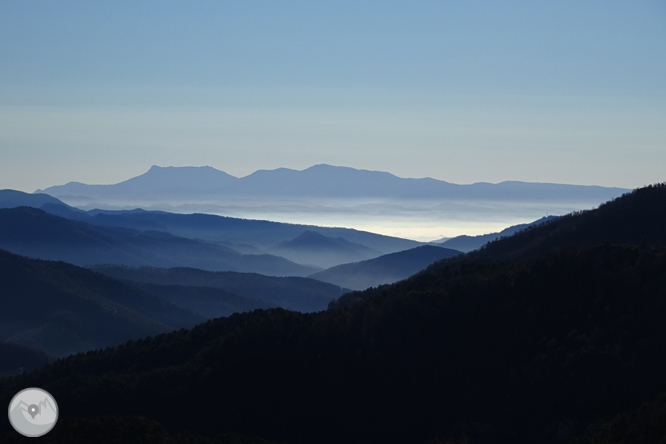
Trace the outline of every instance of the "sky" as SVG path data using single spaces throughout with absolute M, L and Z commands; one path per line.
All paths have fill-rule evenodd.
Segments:
M 496 182 L 512 180 L 633 187 L 666 180 L 666 2 L 659 0 L 611 1 L 346 1 L 115 1 L 111 2 L 3 0 L 0 4 L 0 187 L 29 191 L 71 181 L 90 183 L 115 183 L 145 172 L 152 165 L 170 166 L 209 165 L 240 177 L 257 170 L 283 167 L 302 169 L 320 163 L 391 172 L 402 177 L 430 177 L 455 183 Z

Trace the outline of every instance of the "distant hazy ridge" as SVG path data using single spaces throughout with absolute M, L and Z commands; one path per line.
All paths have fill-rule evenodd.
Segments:
M 227 198 L 236 197 L 269 198 L 308 197 L 358 199 L 369 197 L 399 199 L 467 199 L 482 200 L 491 199 L 526 200 L 597 200 L 601 202 L 620 195 L 629 190 L 616 188 L 507 181 L 498 184 L 480 183 L 460 185 L 430 178 L 412 179 L 401 178 L 389 173 L 326 165 L 322 164 L 300 171 L 284 168 L 273 170 L 260 170 L 240 179 L 210 167 L 164 167 L 154 166 L 146 173 L 117 184 L 107 185 L 90 185 L 74 182 L 37 191 L 56 197 L 84 198 L 107 201 L 143 199 L 147 201 L 168 199 L 176 201 L 187 198 Z

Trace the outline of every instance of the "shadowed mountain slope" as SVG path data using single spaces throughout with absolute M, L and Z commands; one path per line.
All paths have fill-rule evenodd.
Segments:
M 307 230 L 296 238 L 289 241 L 282 242 L 268 249 L 268 252 L 281 256 L 298 263 L 312 265 L 324 268 L 328 268 L 336 265 L 363 260 L 380 256 L 382 253 L 357 243 L 350 242 L 341 237 L 332 238 L 313 231 Z
M 480 250 L 473 251 L 459 258 L 445 259 L 430 266 L 430 268 L 445 268 L 452 262 L 461 262 L 479 260 L 514 260 L 537 256 L 553 249 L 596 245 L 606 242 L 613 244 L 666 244 L 666 197 L 666 184 L 659 184 L 638 189 L 603 204 L 597 209 L 569 214 L 542 224 L 531 225 L 511 236 L 498 239 L 485 244 Z M 373 291 L 348 293 L 332 303 L 332 307 L 352 304 L 374 295 Z
M 128 339 L 158 334 L 202 322 L 204 318 L 153 296 L 144 293 L 100 274 L 65 263 L 29 259 L 0 250 L 0 281 L 2 285 L 0 319 L 0 339 L 41 349 L 53 356 L 62 356 L 73 353 L 116 344 Z
M 576 439 L 570 444 L 622 444 L 635 443 L 639 444 L 662 443 L 666 442 L 666 394 L 662 394 L 654 402 L 645 402 L 638 408 L 622 414 L 605 424 L 598 433 Z
M 52 260 L 62 260 L 81 266 L 108 263 L 112 264 L 166 266 L 188 266 L 210 270 L 252 271 L 270 275 L 309 275 L 318 269 L 300 265 L 280 257 L 268 255 L 244 255 L 223 246 L 179 237 L 159 231 L 141 231 L 125 228 L 101 227 L 52 215 L 33 208 L 21 207 L 0 210 L 0 248 L 31 257 Z
M 214 320 L 193 328 L 119 346 L 115 349 L 62 360 L 19 381 L 0 381 L 0 396 L 10 396 L 26 384 L 47 388 L 72 417 L 105 414 L 141 414 L 178 430 L 196 431 L 212 436 L 226 429 L 292 443 L 425 443 L 434 438 L 468 434 L 477 444 L 535 442 L 547 444 L 563 443 L 662 390 L 666 363 L 661 352 L 666 346 L 666 252 L 662 248 L 601 246 L 592 248 L 553 251 L 537 258 L 511 263 L 454 263 L 442 268 L 434 268 L 378 292 L 375 297 L 349 308 L 306 315 L 282 310 L 257 311 Z M 216 411 L 216 422 L 190 410 L 195 404 L 198 411 Z
M 324 310 L 332 300 L 339 297 L 348 290 L 335 285 L 308 278 L 290 277 L 272 277 L 247 273 L 221 272 L 210 272 L 189 268 L 175 268 L 165 269 L 150 267 L 139 267 L 97 266 L 94 270 L 119 280 L 153 284 L 216 288 L 248 298 L 262 300 L 283 308 L 304 312 L 308 312 Z
M 463 253 L 451 249 L 429 245 L 386 255 L 360 262 L 340 265 L 311 275 L 311 278 L 331 283 L 356 290 L 360 290 L 385 284 L 389 284 L 406 278 L 424 269 L 429 265 L 439 260 L 456 256 Z
M 529 227 L 513 236 L 488 243 L 482 250 L 472 253 L 472 257 L 485 258 L 517 258 L 533 256 L 559 247 L 593 245 L 605 242 L 616 244 L 638 244 L 642 242 L 666 245 L 666 183 L 640 188 L 601 205 L 596 209 L 568 214 L 548 223 Z

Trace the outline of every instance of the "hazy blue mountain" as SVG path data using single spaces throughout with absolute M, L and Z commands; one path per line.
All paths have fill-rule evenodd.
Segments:
M 108 266 L 98 266 L 93 268 L 96 271 L 120 280 L 152 284 L 215 288 L 253 300 L 262 300 L 283 308 L 304 312 L 320 311 L 326 309 L 329 302 L 347 292 L 346 288 L 312 279 L 296 277 L 272 277 L 249 273 L 221 272 L 210 272 L 189 268 L 168 268 Z
M 197 195 L 208 198 L 212 196 L 266 198 L 308 197 L 353 199 L 370 198 L 416 199 L 539 200 L 593 200 L 604 201 L 620 195 L 627 189 L 510 181 L 497 184 L 479 183 L 468 185 L 459 185 L 429 178 L 415 179 L 400 178 L 389 173 L 326 165 L 321 164 L 301 171 L 284 168 L 257 171 L 243 178 L 237 178 L 209 167 L 153 167 L 145 174 L 114 185 L 86 185 L 74 182 L 47 188 L 42 192 L 56 197 L 77 196 L 104 201 L 128 201 L 135 197 L 176 199 L 183 196 L 191 197 Z
M 23 206 L 38 208 L 40 208 L 46 204 L 57 205 L 69 207 L 61 201 L 47 194 L 39 193 L 31 194 L 15 190 L 5 189 L 0 191 L 0 208 L 13 208 Z
M 547 216 L 531 223 L 515 225 L 507 228 L 500 232 L 474 236 L 463 235 L 452 238 L 439 243 L 439 245 L 464 252 L 469 252 L 480 248 L 487 243 L 500 238 L 511 236 L 519 231 L 531 226 L 537 225 L 557 219 L 559 216 Z
M 113 185 L 88 185 L 77 182 L 71 182 L 65 185 L 47 188 L 46 193 L 53 196 L 82 196 L 94 199 L 124 197 L 134 197 L 138 196 L 145 197 L 170 196 L 177 197 L 188 196 L 193 192 L 197 193 L 220 189 L 238 180 L 234 177 L 211 167 L 165 167 L 153 166 L 144 174 Z
M 243 254 L 258 255 L 263 253 L 262 248 L 267 249 L 279 243 L 292 240 L 307 230 L 335 238 L 343 237 L 353 243 L 362 245 L 370 257 L 411 248 L 422 244 L 415 241 L 346 228 L 333 228 L 226 217 L 206 214 L 181 214 L 158 211 L 148 211 L 140 209 L 119 211 L 111 210 L 99 210 L 81 211 L 46 195 L 34 195 L 6 189 L 5 202 L 21 203 L 25 206 L 42 209 L 48 213 L 68 219 L 85 222 L 95 226 L 126 228 L 143 231 L 158 231 L 167 232 L 180 237 L 208 241 Z M 0 191 L 0 203 L 3 195 Z
M 452 249 L 429 245 L 425 245 L 412 249 L 385 255 L 372 259 L 354 263 L 339 265 L 311 275 L 311 278 L 331 283 L 356 290 L 360 290 L 385 284 L 389 284 L 406 278 L 424 269 L 429 265 L 439 260 L 456 256 L 463 253 Z
M 334 238 L 309 230 L 307 230 L 297 237 L 289 241 L 282 242 L 268 249 L 268 252 L 281 256 L 298 263 L 312 265 L 324 268 L 329 268 L 333 266 L 345 263 L 356 262 L 363 260 L 380 256 L 382 253 L 367 247 L 361 244 L 350 242 L 341 237 Z
M 0 250 L 0 280 L 2 287 L 0 294 L 0 339 L 39 349 L 53 356 L 61 356 L 115 344 L 133 338 L 138 338 L 170 331 L 176 328 L 190 327 L 206 319 L 191 312 L 128 286 L 106 276 L 62 262 L 45 261 L 29 259 Z
M 272 170 L 260 170 L 240 179 L 233 189 L 237 194 L 248 196 L 277 196 L 281 197 L 294 196 L 340 197 L 348 198 L 390 196 L 405 192 L 399 188 L 405 184 L 400 182 L 406 180 L 385 172 L 359 170 L 351 168 L 326 165 L 322 164 L 311 167 L 301 171 L 284 168 Z
M 68 212 L 59 208 L 58 215 L 75 220 L 80 220 L 96 226 L 130 228 L 144 231 L 151 230 L 167 232 L 177 236 L 193 239 L 200 239 L 231 248 L 249 252 L 255 247 L 269 248 L 281 242 L 290 241 L 308 230 L 334 238 L 342 237 L 350 242 L 362 245 L 383 254 L 409 249 L 423 244 L 415 241 L 352 229 L 323 227 L 226 217 L 206 214 L 181 214 L 158 211 L 148 211 L 140 209 L 124 211 L 102 210 L 92 210 L 82 214 L 77 212 Z
M 234 186 L 237 193 L 252 196 L 302 196 L 336 198 L 365 198 L 370 197 L 424 199 L 440 198 L 453 199 L 518 199 L 523 200 L 586 199 L 590 198 L 606 200 L 617 196 L 629 190 L 616 188 L 508 181 L 497 184 L 479 183 L 468 185 L 460 185 L 430 178 L 412 179 L 401 178 L 386 172 L 372 171 L 320 164 L 301 171 L 282 168 L 274 170 L 261 170 L 240 179 Z
M 119 184 L 70 189 L 66 186 L 46 189 L 47 193 L 81 209 L 130 210 L 137 208 L 182 213 L 204 213 L 259 220 L 272 220 L 299 224 L 305 221 L 314 225 L 359 227 L 371 231 L 387 229 L 406 237 L 436 236 L 442 232 L 437 227 L 460 227 L 462 221 L 468 221 L 478 225 L 483 223 L 504 226 L 537 219 L 549 214 L 562 214 L 592 208 L 629 190 L 616 188 L 508 181 L 496 184 L 484 183 L 460 185 L 430 178 L 412 179 L 401 178 L 389 173 L 326 165 L 316 165 L 302 171 L 282 169 L 258 171 L 243 178 L 228 178 L 198 185 L 197 168 L 190 168 L 181 172 L 190 176 L 188 188 L 177 191 L 170 185 L 183 180 L 177 173 L 179 168 L 150 169 L 162 172 L 163 186 L 157 192 L 154 187 L 141 192 L 141 187 L 130 180 Z M 265 248 L 298 236 L 302 229 L 280 239 L 273 238 L 263 244 L 242 240 L 200 238 L 235 243 L 246 243 Z M 340 237 L 362 244 L 385 254 L 419 246 L 415 245 L 388 250 L 342 234 L 334 234 L 312 229 L 330 237 Z M 137 188 L 130 192 L 127 187 Z M 496 231 L 491 227 L 486 232 Z
M 35 258 L 64 261 L 83 266 L 98 264 L 148 265 L 165 267 L 186 266 L 215 271 L 240 271 L 282 276 L 305 276 L 316 272 L 318 268 L 299 265 L 280 257 L 268 255 L 244 255 L 223 246 L 179 237 L 160 231 L 141 231 L 125 228 L 97 226 L 80 221 L 58 217 L 37 209 L 22 207 L 11 209 L 0 209 L 0 247 L 15 253 Z

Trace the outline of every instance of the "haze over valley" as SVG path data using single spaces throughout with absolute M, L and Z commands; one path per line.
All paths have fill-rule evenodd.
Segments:
M 140 208 L 184 213 L 199 212 L 226 216 L 325 226 L 339 226 L 422 241 L 461 235 L 482 235 L 550 215 L 559 215 L 596 206 L 629 190 L 620 188 L 513 182 L 458 185 L 432 179 L 402 179 L 390 173 L 324 165 L 317 165 L 301 171 L 284 168 L 259 171 L 240 179 L 210 167 L 153 167 L 144 174 L 113 185 L 91 185 L 72 183 L 36 190 L 58 198 L 64 202 L 82 209 L 129 209 Z

